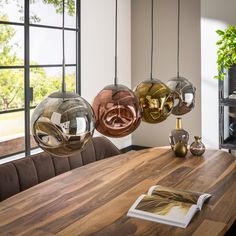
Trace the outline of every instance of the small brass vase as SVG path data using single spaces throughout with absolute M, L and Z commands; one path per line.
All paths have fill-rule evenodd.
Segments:
M 173 149 L 176 157 L 185 157 L 188 151 L 187 146 L 181 139 L 180 141 L 179 141 L 175 144 Z

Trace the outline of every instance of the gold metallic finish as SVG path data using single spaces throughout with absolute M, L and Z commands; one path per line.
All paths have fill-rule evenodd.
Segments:
M 153 124 L 161 122 L 165 120 L 171 113 L 174 103 L 174 101 L 173 96 L 171 91 L 165 84 L 160 81 L 156 79 L 152 79 L 154 80 L 148 80 L 144 81 L 137 85 L 137 86 L 134 91 L 138 98 L 143 112 L 142 116 L 142 120 L 148 123 L 153 123 Z
M 176 157 L 185 157 L 188 151 L 187 147 L 185 143 L 181 141 L 180 141 L 176 143 L 174 147 L 174 152 Z
M 81 150 L 92 137 L 94 130 L 95 117 L 92 109 L 88 102 L 78 95 L 74 93 L 66 92 L 58 92 L 52 94 L 41 102 L 36 108 L 32 116 L 31 121 L 31 130 L 34 137 L 39 146 L 44 150 L 49 153 L 58 156 L 68 156 L 76 152 Z

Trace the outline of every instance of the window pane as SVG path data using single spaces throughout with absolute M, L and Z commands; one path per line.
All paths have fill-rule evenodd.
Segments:
M 22 69 L 1 69 L 0 72 L 0 111 L 6 111 L 14 109 L 19 109 L 24 107 L 24 70 Z
M 30 27 L 30 63 L 31 65 L 40 64 L 40 65 L 45 64 L 62 64 L 62 34 L 61 30 L 49 29 L 34 27 Z
M 31 102 L 31 106 L 34 106 L 38 104 L 45 98 L 53 92 L 59 91 L 61 90 L 62 74 L 62 67 L 55 67 L 51 68 L 31 68 L 30 71 L 30 87 L 33 87 L 33 101 Z M 66 67 L 66 90 L 69 91 L 75 91 L 76 84 L 75 79 L 76 78 L 75 73 L 75 67 Z
M 62 30 L 50 29 L 41 28 L 35 27 L 30 27 L 30 64 L 33 65 L 57 64 L 62 64 Z M 76 64 L 76 33 L 73 31 L 65 31 L 65 57 L 66 64 Z
M 1 69 L 0 72 L 0 112 L 1 110 L 0 119 L 0 156 L 2 156 L 24 151 L 24 110 L 15 112 L 13 109 L 24 109 L 24 69 L 15 69 L 9 70 Z M 11 110 L 13 112 L 6 112 Z
M 76 64 L 76 32 L 72 31 L 65 31 L 65 60 L 66 64 Z
M 2 114 L 0 114 L 0 131 L 1 129 L 0 138 L 0 156 L 10 155 L 15 153 L 22 152 L 25 150 L 24 133 L 24 111 L 20 111 L 18 112 L 14 112 Z
M 66 10 L 65 13 L 65 27 L 74 28 L 76 28 L 76 0 L 68 0 L 68 4 L 65 5 Z
M 32 1 L 32 3 L 30 3 L 30 14 L 31 16 L 30 23 L 46 25 L 57 26 L 62 26 L 62 14 L 58 12 L 61 12 L 61 6 L 62 1 L 51 1 L 47 0 L 45 1 L 39 0 L 37 1 Z M 55 4 L 49 3 L 47 2 L 55 2 Z
M 24 30 L 23 26 L 17 26 L 2 24 L 0 24 L 0 65 L 3 66 L 10 66 L 23 65 L 24 63 Z
M 10 22 L 8 21 L 15 22 L 23 22 L 24 20 L 24 0 L 3 0 L 1 1 L 0 2 L 0 20 Z

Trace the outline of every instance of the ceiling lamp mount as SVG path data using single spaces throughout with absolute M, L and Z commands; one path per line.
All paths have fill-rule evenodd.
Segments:
M 150 75 L 150 79 L 143 81 L 135 87 L 135 93 L 139 99 L 143 113 L 142 116 L 142 121 L 153 124 L 159 123 L 165 120 L 171 113 L 174 104 L 174 100 L 171 91 L 164 83 L 157 79 L 153 79 L 153 38 L 154 26 L 153 13 L 154 9 L 153 4 L 153 0 L 151 0 L 151 62 Z
M 117 9 L 118 11 L 117 0 L 115 2 L 115 69 L 114 84 L 109 85 L 103 88 L 98 94 L 95 98 L 93 104 L 93 108 L 95 113 L 96 121 L 95 125 L 97 130 L 104 135 L 117 138 L 126 136 L 133 132 L 139 125 L 141 121 L 141 111 L 138 98 L 135 96 L 134 92 L 127 87 L 123 85 L 118 84 L 117 67 Z
M 62 48 L 63 54 L 62 65 L 63 63 L 62 72 L 62 91 L 52 93 L 37 106 L 34 111 L 31 120 L 31 131 L 35 140 L 41 148 L 47 152 L 56 156 L 69 156 L 83 149 L 84 147 L 93 136 L 95 119 L 93 110 L 89 103 L 79 95 L 73 92 L 66 92 L 65 75 L 65 38 L 64 31 L 65 9 L 65 4 L 64 0 L 62 2 L 62 11 L 63 17 L 62 26 L 63 24 L 62 33 Z
M 168 87 L 173 91 L 175 99 L 174 107 L 171 113 L 178 116 L 183 115 L 189 112 L 194 108 L 195 104 L 195 93 L 196 89 L 192 83 L 187 79 L 181 76 L 180 75 L 179 71 L 180 71 L 179 61 L 180 63 L 180 0 L 178 0 L 178 27 L 177 34 L 178 32 L 177 39 L 177 76 L 171 79 L 167 82 Z

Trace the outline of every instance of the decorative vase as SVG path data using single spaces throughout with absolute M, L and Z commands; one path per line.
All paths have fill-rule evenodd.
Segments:
M 179 141 L 175 144 L 173 149 L 176 157 L 185 157 L 187 153 L 188 150 L 187 147 L 186 143 L 181 140 Z
M 177 119 L 176 117 L 176 128 L 173 130 L 171 132 L 169 136 L 169 141 L 172 149 L 174 149 L 174 146 L 180 141 L 182 141 L 185 145 L 187 148 L 189 137 L 189 133 L 185 130 L 182 128 L 182 118 L 178 117 Z
M 195 156 L 201 156 L 205 151 L 205 146 L 201 141 L 201 137 L 197 136 L 194 136 L 195 140 L 190 146 L 190 152 Z

